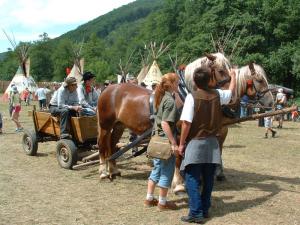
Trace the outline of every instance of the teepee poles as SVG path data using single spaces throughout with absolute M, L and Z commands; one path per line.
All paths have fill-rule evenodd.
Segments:
M 12 33 L 12 37 L 11 37 L 6 33 L 4 29 L 2 29 L 4 33 L 11 45 L 14 51 L 16 51 L 18 57 L 19 63 L 20 67 L 21 66 L 23 73 L 25 77 L 29 76 L 27 67 L 26 67 L 29 63 L 26 61 L 29 59 L 28 54 L 29 48 L 29 44 L 24 43 L 20 43 L 18 48 L 17 43 L 13 34 Z

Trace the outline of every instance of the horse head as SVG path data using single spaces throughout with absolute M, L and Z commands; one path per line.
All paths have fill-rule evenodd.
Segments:
M 268 87 L 268 83 L 267 79 L 266 74 L 262 67 L 252 62 L 247 65 L 239 69 L 239 71 L 237 79 L 238 84 L 237 86 L 238 90 L 237 91 L 239 96 L 246 95 L 255 103 L 259 103 L 264 106 L 267 107 L 272 107 L 274 103 L 273 97 L 271 92 Z
M 210 67 L 212 72 L 211 74 L 211 78 L 209 83 L 209 87 L 214 88 L 218 87 L 223 86 L 223 84 L 229 81 L 230 81 L 229 71 L 230 65 L 229 60 L 221 53 L 217 53 L 209 54 L 205 53 L 205 57 L 200 58 L 187 65 L 185 69 L 185 79 L 186 85 L 188 90 L 191 91 L 196 89 L 196 86 L 193 81 L 193 74 L 195 70 L 195 69 L 200 68 L 206 66 Z

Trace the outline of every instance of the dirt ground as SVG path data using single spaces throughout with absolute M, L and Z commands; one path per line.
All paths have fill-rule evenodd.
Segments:
M 180 207 L 178 211 L 158 212 L 156 208 L 145 209 L 142 204 L 146 194 L 147 178 L 151 169 L 146 163 L 147 159 L 144 155 L 132 160 L 119 162 L 122 176 L 111 182 L 107 180 L 100 181 L 98 177 L 98 166 L 94 165 L 82 170 L 68 170 L 60 168 L 55 157 L 56 142 L 39 143 L 38 156 L 28 156 L 24 154 L 21 144 L 22 133 L 15 133 L 15 125 L 8 119 L 7 104 L 0 103 L 0 110 L 4 115 L 4 134 L 0 135 L 0 224 L 26 225 L 45 224 L 73 225 L 82 224 L 90 225 L 99 224 L 133 225 L 138 224 L 159 224 L 168 225 L 181 224 L 180 217 L 188 212 L 187 196 L 176 196 L 170 192 L 169 199 L 177 202 Z M 293 225 L 300 224 L 300 123 L 284 122 L 284 128 L 279 130 L 276 138 L 264 139 L 264 128 L 258 127 L 256 121 L 252 121 L 232 126 L 226 141 L 223 155 L 227 179 L 224 183 L 216 182 L 212 198 L 211 219 L 207 220 L 206 224 L 250 224 L 286 224 Z M 33 128 L 32 119 L 26 115 L 29 107 L 22 106 L 21 121 L 25 128 Z

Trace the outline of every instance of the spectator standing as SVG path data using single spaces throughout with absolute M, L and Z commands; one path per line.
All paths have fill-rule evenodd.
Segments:
M 295 105 L 295 100 L 293 95 L 290 95 L 290 96 L 287 102 L 287 107 L 291 107 Z M 292 120 L 292 112 L 288 112 L 287 115 L 287 119 L 288 121 Z
M 169 140 L 173 151 L 176 151 L 178 147 L 176 137 L 176 122 L 178 121 L 179 113 L 178 113 L 173 95 L 178 89 L 178 76 L 174 73 L 168 73 L 163 76 L 161 81 L 157 86 L 154 98 L 154 107 L 157 112 L 155 120 L 156 125 L 158 129 L 156 132 L 160 135 L 166 136 Z M 174 173 L 175 167 L 175 155 L 172 155 L 168 160 L 154 159 L 153 162 L 154 166 L 152 170 L 148 181 L 146 201 L 145 199 L 144 204 L 146 206 L 157 206 L 159 210 L 172 210 L 177 209 L 177 205 L 175 203 L 167 201 L 168 188 L 170 188 Z M 156 186 L 160 187 L 159 192 L 159 200 L 157 201 L 154 197 L 154 191 Z
M 11 97 L 13 93 L 13 88 L 16 86 L 14 85 L 16 84 L 12 83 L 9 90 L 8 97 L 9 102 L 9 106 L 8 111 L 9 109 L 9 115 L 11 119 L 12 117 L 13 106 Z
M 40 88 L 38 88 L 35 93 L 38 99 L 39 103 L 39 107 L 41 111 L 47 109 L 47 94 L 50 93 L 50 90 L 42 87 Z
M 21 110 L 21 99 L 20 94 L 16 86 L 13 87 L 13 92 L 11 98 L 13 108 L 12 115 L 12 120 L 15 122 L 16 126 L 16 132 L 19 132 L 23 130 L 23 129 L 19 121 L 19 114 Z
M 286 104 L 287 101 L 286 96 L 283 92 L 283 88 L 279 88 L 277 93 L 275 102 L 276 104 L 276 110 L 280 110 L 284 108 Z M 278 128 L 282 128 L 283 126 L 283 119 L 284 115 L 282 113 L 281 115 L 277 115 L 276 118 L 279 122 L 278 126 L 276 127 Z
M 30 92 L 28 88 L 29 87 L 26 87 L 23 93 L 23 98 L 26 106 L 28 106 L 30 103 Z
M 242 118 L 248 116 L 248 110 L 247 106 L 248 106 L 249 97 L 246 95 L 245 95 L 241 98 L 240 107 L 240 118 Z
M 268 132 L 270 131 L 272 135 L 273 139 L 275 137 L 276 131 L 272 129 L 272 125 L 273 121 L 271 116 L 267 117 L 264 117 L 264 125 L 266 130 L 265 131 L 265 138 L 268 138 Z

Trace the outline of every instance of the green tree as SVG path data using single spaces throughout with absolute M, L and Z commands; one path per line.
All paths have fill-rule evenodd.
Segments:
M 72 67 L 74 63 L 74 53 L 72 47 L 73 43 L 69 40 L 64 39 L 60 41 L 54 49 L 52 56 L 53 66 L 53 76 L 52 80 L 57 81 L 63 81 L 63 80 L 66 76 L 66 68 L 68 67 Z
M 38 36 L 41 38 L 40 40 L 35 42 L 35 44 L 32 48 L 30 54 L 32 63 L 31 68 L 31 72 L 35 77 L 37 82 L 38 81 L 48 81 L 52 80 L 53 72 L 53 63 L 51 59 L 52 53 L 51 55 L 52 51 L 53 48 L 47 33 L 44 33 Z

